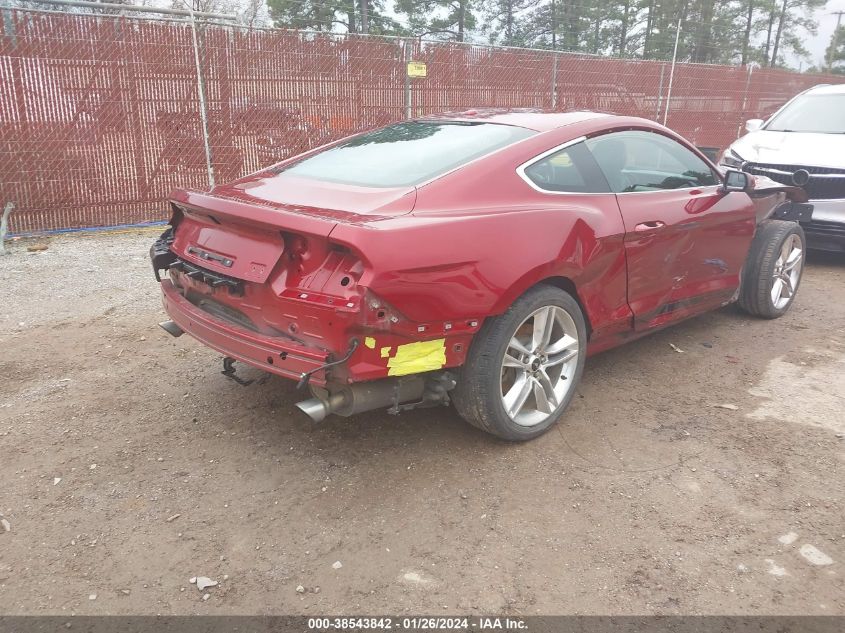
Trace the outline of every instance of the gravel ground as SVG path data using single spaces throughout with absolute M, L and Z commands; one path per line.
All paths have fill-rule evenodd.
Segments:
M 467 426 L 448 408 L 410 412 L 395 418 L 381 412 L 309 426 L 294 408 L 299 395 L 281 378 L 243 388 L 220 376 L 220 356 L 185 336 L 174 340 L 156 327 L 163 315 L 146 254 L 154 232 L 55 237 L 44 252 L 27 253 L 32 242 L 17 242 L 0 262 L 0 553 L 0 608 L 4 614 L 378 613 L 641 614 L 845 614 L 845 476 L 845 257 L 811 259 L 796 305 L 779 321 L 754 320 L 729 307 L 590 359 L 572 409 L 556 429 L 528 445 L 506 445 Z M 200 592 L 190 578 L 207 577 L 219 583 Z

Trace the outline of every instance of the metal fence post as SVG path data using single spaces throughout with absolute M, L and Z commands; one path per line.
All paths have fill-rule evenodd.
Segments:
M 665 63 L 661 64 L 659 85 L 656 103 L 657 103 L 654 121 L 658 121 L 660 117 L 660 111 L 662 106 L 663 98 L 663 91 L 665 68 Z
M 405 39 L 403 42 L 403 66 L 402 70 L 404 77 L 404 95 L 405 117 L 407 119 L 412 119 L 412 98 L 410 77 L 408 71 L 408 64 L 411 60 L 409 48 L 412 49 L 412 44 L 413 40 L 409 39 Z
M 557 85 L 558 63 L 558 53 L 553 51 L 553 67 L 552 71 L 551 94 L 551 107 L 554 111 L 557 107 Z
M 677 59 L 677 54 L 682 21 L 679 17 L 677 26 L 672 61 L 670 71 L 666 100 L 666 104 L 663 119 L 663 126 L 667 125 L 667 123 L 673 86 L 674 73 Z
M 207 106 L 204 83 L 201 66 L 195 15 L 193 9 L 192 4 L 189 0 L 188 5 L 190 12 L 190 17 L 193 45 L 197 79 L 197 86 L 203 137 L 206 160 L 209 185 L 212 189 L 215 185 L 215 182 L 209 134 L 209 130 Z
M 741 108 L 742 117 L 744 120 L 747 110 L 749 90 L 753 72 L 757 65 L 754 61 L 747 65 L 747 72 Z M 740 121 L 737 130 L 736 135 L 737 139 L 741 135 L 743 127 L 743 121 Z

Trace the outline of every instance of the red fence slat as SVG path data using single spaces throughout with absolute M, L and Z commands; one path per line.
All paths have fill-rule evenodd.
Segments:
M 192 33 L 188 22 L 2 9 L 0 36 L 0 208 L 9 200 L 17 206 L 10 219 L 12 232 L 133 223 L 167 218 L 166 196 L 175 187 L 208 187 L 208 177 Z M 413 116 L 460 109 L 532 107 L 559 110 L 590 109 L 664 120 L 671 64 L 661 61 L 627 60 L 533 50 L 350 35 L 309 33 L 197 24 L 213 172 L 220 183 L 340 137 L 405 118 L 408 105 Z M 700 146 L 723 148 L 741 133 L 744 119 L 769 115 L 793 95 L 815 84 L 844 81 L 843 77 L 798 74 L 776 69 L 756 69 L 678 63 L 675 68 L 667 124 Z M 411 79 L 406 93 L 405 61 L 425 61 L 428 77 Z

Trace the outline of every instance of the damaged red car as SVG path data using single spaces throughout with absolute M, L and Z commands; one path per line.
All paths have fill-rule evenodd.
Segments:
M 572 398 L 588 356 L 734 301 L 756 317 L 775 318 L 790 308 L 801 280 L 805 239 L 798 222 L 813 214 L 801 190 L 737 171 L 720 172 L 702 153 L 672 131 L 648 120 L 587 112 L 470 111 L 403 122 L 334 142 L 207 192 L 180 190 L 172 194 L 172 224 L 150 250 L 169 320 L 161 325 L 172 335 L 186 333 L 224 355 L 224 373 L 234 378 L 236 360 L 297 382 L 311 394 L 296 406 L 317 421 L 332 413 L 347 416 L 383 407 L 393 414 L 412 408 L 451 404 L 467 422 L 509 441 L 537 437 L 560 419 Z

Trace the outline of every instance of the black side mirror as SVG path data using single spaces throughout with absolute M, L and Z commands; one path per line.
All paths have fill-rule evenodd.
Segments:
M 739 191 L 744 192 L 748 190 L 750 186 L 750 179 L 748 174 L 741 171 L 729 169 L 725 171 L 722 190 L 726 193 L 734 191 Z

